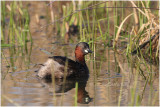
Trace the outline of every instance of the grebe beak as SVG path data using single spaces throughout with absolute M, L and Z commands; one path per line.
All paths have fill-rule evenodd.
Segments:
M 88 53 L 92 53 L 92 52 L 89 48 Z

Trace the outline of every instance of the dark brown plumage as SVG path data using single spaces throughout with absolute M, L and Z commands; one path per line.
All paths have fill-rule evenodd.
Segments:
M 76 61 L 74 61 L 66 57 L 61 56 L 57 56 L 49 57 L 49 58 L 43 65 L 45 66 L 41 66 L 41 67 L 38 71 L 38 76 L 41 78 L 46 78 L 44 79 L 50 78 L 52 77 L 52 73 L 55 77 L 56 78 L 64 78 L 65 76 L 68 78 L 80 77 L 87 76 L 89 75 L 89 71 L 87 66 L 85 62 L 84 56 L 87 55 L 87 54 L 93 52 L 89 49 L 89 45 L 88 44 L 84 42 L 81 42 L 76 45 L 75 53 L 75 57 Z M 66 73 L 66 75 L 65 75 L 64 71 L 65 73 L 65 66 L 67 66 Z

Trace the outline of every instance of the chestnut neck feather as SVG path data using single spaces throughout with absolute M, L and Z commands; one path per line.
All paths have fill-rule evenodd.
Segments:
M 78 46 L 75 50 L 75 55 L 76 61 L 82 64 L 86 62 L 85 61 L 84 55 L 81 48 L 79 47 Z

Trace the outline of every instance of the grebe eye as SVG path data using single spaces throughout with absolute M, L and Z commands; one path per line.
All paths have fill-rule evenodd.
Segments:
M 88 50 L 87 49 L 83 50 L 87 53 L 88 53 Z

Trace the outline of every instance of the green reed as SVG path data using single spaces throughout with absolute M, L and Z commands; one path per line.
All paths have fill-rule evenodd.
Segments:
M 65 34 L 65 22 L 67 21 L 63 20 L 62 25 L 62 27 L 61 34 L 63 38 Z M 66 14 L 66 8 L 68 7 L 64 6 L 62 7 L 63 11 L 63 16 L 67 15 Z
M 124 76 L 122 76 L 121 86 L 120 91 L 120 93 L 118 101 L 118 105 L 119 107 L 121 103 L 122 93 L 124 80 Z
M 155 106 L 155 103 L 158 98 L 159 94 L 158 90 L 155 94 L 151 105 L 154 106 Z
M 106 39 L 108 39 L 108 43 L 109 45 L 111 41 L 110 38 L 110 34 L 109 36 L 110 32 L 110 28 L 109 30 L 110 26 L 109 19 L 110 21 L 109 16 L 109 10 L 110 9 L 106 8 L 106 12 L 107 18 L 108 19 L 107 22 L 107 30 Z M 106 5 L 109 6 L 109 3 L 107 1 Z M 107 36 L 108 33 L 108 38 Z
M 2 58 L 4 58 L 8 68 L 9 66 L 10 68 L 10 65 L 6 58 L 5 54 L 2 52 L 1 51 Z
M 92 32 L 91 31 L 90 19 L 88 18 L 90 18 L 89 15 L 90 14 L 88 9 L 87 11 L 86 9 L 86 12 L 87 24 L 88 33 Z M 85 24 L 85 23 L 84 22 L 84 24 Z M 91 40 L 91 37 L 90 38 Z
M 136 79 L 134 87 L 131 89 L 131 103 L 132 107 L 134 105 L 141 105 L 142 99 L 143 101 L 143 96 L 146 89 L 147 84 L 150 83 L 150 87 L 148 101 L 148 105 L 152 105 L 151 102 L 152 104 L 152 99 L 151 101 L 152 96 L 151 96 L 153 92 L 152 87 L 153 89 L 152 82 L 152 67 L 150 67 L 150 70 L 148 66 L 147 67 L 147 62 L 144 60 L 142 52 L 140 51 L 141 56 L 143 60 L 143 62 L 140 62 L 139 60 L 135 63 L 136 65 L 137 70 L 136 68 L 136 70 L 135 81 Z M 145 79 L 145 83 L 142 93 L 140 94 L 137 93 L 136 90 L 137 85 L 135 84 L 140 84 L 137 80 L 138 77 L 141 71 L 142 74 L 144 71 L 142 71 L 140 67 L 140 63 L 143 63 L 144 64 L 146 69 L 147 69 L 148 73 L 147 77 L 143 78 Z M 156 97 L 157 96 L 153 97 L 156 98 Z M 151 66 L 150 64 L 149 66 Z M 137 94 L 139 95 L 136 95 Z M 155 102 L 155 99 L 154 100 Z
M 66 86 L 65 85 L 67 77 L 67 73 L 68 71 L 67 72 L 68 66 L 68 61 L 67 59 L 65 63 L 64 74 L 63 82 L 62 93 L 63 93 L 61 99 L 61 107 L 63 105 L 64 91 L 64 90 Z M 64 49 L 65 54 L 66 58 L 68 55 L 65 47 Z
M 9 4 L 4 1 L 3 0 L 2 6 L 1 8 L 3 9 L 2 16 L 3 17 L 1 21 L 3 22 L 3 26 L 1 27 L 2 37 L 1 37 L 3 42 L 2 43 L 1 45 L 2 49 L 2 54 L 3 52 L 3 47 L 9 47 L 9 53 L 10 61 L 7 60 L 9 67 L 11 67 L 12 71 L 15 72 L 16 70 L 15 62 L 16 63 L 18 59 L 17 55 L 18 56 L 23 56 L 21 57 L 20 57 L 26 66 L 27 70 L 29 68 L 31 52 L 32 50 L 32 37 L 29 28 L 30 18 L 28 10 L 25 8 L 23 6 L 21 1 L 18 1 L 10 2 L 10 4 Z M 9 23 L 6 23 L 5 21 L 7 17 L 10 17 Z M 30 45 L 29 50 L 27 45 Z M 6 56 L 3 57 L 6 59 Z M 8 31 L 8 33 L 5 32 Z
M 52 70 L 51 74 L 53 74 L 51 76 L 53 89 L 53 104 L 56 106 L 57 105 L 56 100 L 56 95 L 55 91 L 56 89 L 55 84 L 56 86 L 55 81 L 56 83 L 55 78 L 56 80 L 54 73 L 54 66 L 51 66 L 51 72 Z
M 5 37 L 4 36 L 4 30 L 3 30 L 5 27 L 5 21 L 6 11 L 5 13 L 6 10 L 5 5 L 5 1 L 2 1 L 1 4 L 1 44 L 4 44 Z
M 2 1 L 1 4 L 1 24 L 4 29 L 5 26 L 5 18 L 6 14 L 5 1 Z
M 28 41 L 32 42 L 32 38 L 30 34 L 29 27 L 29 15 L 27 9 L 23 8 L 20 4 L 21 4 L 20 0 L 19 2 L 17 1 L 11 2 L 9 6 L 9 4 L 6 5 L 8 5 L 8 9 L 9 11 L 6 10 L 5 7 L 6 9 L 5 1 L 3 1 L 2 10 L 3 10 L 2 15 L 3 18 L 2 19 L 3 25 L 1 33 L 2 32 L 6 31 L 5 30 L 6 27 L 9 30 L 8 31 L 8 35 L 7 35 L 4 33 L 3 33 L 2 40 L 3 40 L 2 45 L 7 43 L 8 44 L 21 46 L 25 46 Z M 7 15 L 5 14 L 8 14 L 10 16 L 9 25 L 5 25 L 5 19 Z M 4 38 L 8 38 L 9 39 L 4 39 Z M 7 27 L 4 26 L 9 26 L 8 28 Z
M 80 28 L 79 26 L 80 30 L 79 29 L 80 33 L 80 42 L 82 38 L 83 38 L 82 29 L 82 17 L 81 19 L 82 15 L 82 12 L 79 12 L 79 24 Z
M 113 11 L 114 15 L 113 13 L 114 17 L 114 33 L 113 40 L 115 40 L 116 36 L 115 38 L 117 30 L 116 26 L 117 24 L 117 9 L 115 8 L 113 9 Z M 115 0 L 113 3 L 114 3 L 114 7 L 115 7 L 116 7 L 117 4 Z
M 138 82 L 138 75 L 139 67 L 137 67 L 135 76 L 134 80 L 135 78 L 134 83 L 134 84 L 132 88 L 131 89 L 131 104 L 132 106 L 135 105 L 136 91 L 137 86 Z M 137 66 L 141 65 L 139 64 L 139 62 Z
M 1 29 L 1 44 L 5 45 L 4 44 L 4 37 L 2 29 L 2 26 Z
M 74 106 L 77 106 L 78 96 L 78 82 L 76 82 L 75 85 L 75 94 L 74 98 L 75 98 L 74 102 Z
M 96 92 L 97 82 L 97 78 L 98 74 L 97 76 L 96 62 L 95 58 L 96 52 L 96 47 L 95 49 L 96 45 L 95 47 L 96 43 L 93 43 L 94 53 L 93 57 L 94 57 L 92 62 L 93 64 L 93 68 L 92 66 L 93 70 L 93 74 L 94 82 L 93 80 L 94 84 L 94 99 L 96 98 Z M 94 100 L 94 106 L 95 104 L 96 106 L 96 100 Z

